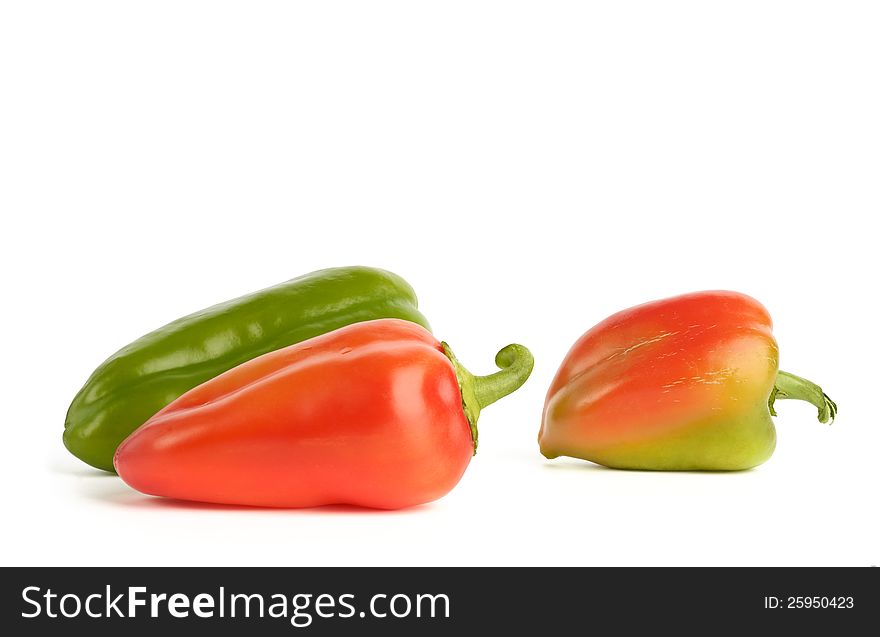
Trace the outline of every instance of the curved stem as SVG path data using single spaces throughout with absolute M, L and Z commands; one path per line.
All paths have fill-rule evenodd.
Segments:
M 520 344 L 510 344 L 502 349 L 496 354 L 495 363 L 501 370 L 489 375 L 474 377 L 474 390 L 480 409 L 484 408 L 521 387 L 530 375 L 534 365 L 534 359 L 529 350 Z
M 775 399 L 791 399 L 807 401 L 817 407 L 819 421 L 823 423 L 833 422 L 837 412 L 837 405 L 818 385 L 798 376 L 779 370 L 775 383 L 769 399 L 769 407 L 771 415 L 777 416 L 774 406 Z
M 533 356 L 527 348 L 518 344 L 510 344 L 496 353 L 495 362 L 500 371 L 484 376 L 475 376 L 460 364 L 447 343 L 442 342 L 443 351 L 453 364 L 461 392 L 463 409 L 469 423 L 476 453 L 478 439 L 477 420 L 482 409 L 521 387 L 531 374 L 534 364 Z

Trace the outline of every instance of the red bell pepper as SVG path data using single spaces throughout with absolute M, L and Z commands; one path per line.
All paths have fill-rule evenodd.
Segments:
M 778 370 L 778 346 L 771 332 L 771 319 L 765 308 L 751 297 L 731 292 L 700 292 L 643 304 L 613 315 L 586 332 L 569 351 L 547 393 L 539 439 L 541 452 L 547 457 L 572 456 L 616 468 L 664 470 L 734 470 L 750 468 L 767 460 L 775 449 L 776 435 L 772 419 L 775 399 L 791 398 L 809 401 L 819 409 L 819 420 L 824 423 L 834 418 L 837 407 L 814 383 Z
M 114 467 L 125 482 L 143 493 L 195 501 L 274 507 L 305 507 L 342 503 L 390 510 L 432 501 L 444 495 L 458 483 L 476 450 L 476 425 L 480 409 L 520 387 L 530 374 L 534 361 L 526 348 L 512 344 L 499 351 L 495 361 L 502 370 L 486 377 L 474 377 L 458 364 L 450 349 L 419 325 L 394 318 L 358 323 L 255 358 L 187 392 L 147 421 L 118 447 Z

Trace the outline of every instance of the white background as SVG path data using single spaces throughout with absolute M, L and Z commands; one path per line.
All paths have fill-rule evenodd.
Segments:
M 867 565 L 880 563 L 877 250 L 876 216 L 880 208 L 880 10 L 874 2 L 259 2 L 174 2 L 5 2 L 0 10 L 0 209 L 2 217 L 2 404 L 3 564 L 474 565 Z M 532 348 L 538 365 L 525 388 L 482 413 L 480 450 L 457 489 L 435 504 L 394 513 L 331 509 L 276 511 L 179 504 L 146 497 L 73 459 L 60 444 L 66 406 L 94 367 L 119 346 L 185 313 L 324 266 L 370 264 L 397 271 L 412 283 L 436 332 L 477 373 L 490 372 L 495 350 L 515 340 Z M 756 471 L 727 474 L 666 474 L 610 471 L 575 460 L 546 461 L 537 451 L 536 436 L 546 387 L 569 346 L 584 330 L 614 311 L 646 300 L 710 287 L 736 289 L 759 298 L 773 314 L 783 368 L 820 382 L 841 406 L 837 423 L 824 427 L 809 404 L 781 403 L 776 454 Z

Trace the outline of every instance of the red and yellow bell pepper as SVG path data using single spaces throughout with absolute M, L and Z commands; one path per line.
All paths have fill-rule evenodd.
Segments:
M 766 461 L 775 449 L 774 401 L 780 399 L 808 400 L 818 408 L 821 423 L 835 418 L 836 406 L 815 384 L 778 369 L 778 349 L 769 314 L 762 305 L 750 297 L 734 292 L 699 292 L 644 304 L 612 315 L 585 333 L 568 352 L 547 393 L 539 438 L 540 450 L 545 457 L 572 456 L 615 468 L 661 470 L 735 470 L 753 467 Z

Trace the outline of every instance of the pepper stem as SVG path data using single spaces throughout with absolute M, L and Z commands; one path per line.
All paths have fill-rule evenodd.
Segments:
M 795 375 L 779 370 L 776 380 L 768 402 L 771 415 L 777 416 L 774 406 L 775 399 L 791 399 L 807 401 L 818 408 L 818 420 L 823 423 L 833 422 L 837 413 L 837 405 L 819 386 L 810 381 Z
M 531 374 L 534 364 L 533 356 L 527 348 L 518 344 L 510 344 L 496 353 L 495 362 L 500 371 L 484 376 L 475 376 L 460 364 L 447 343 L 443 342 L 442 346 L 445 353 L 452 363 L 456 373 L 462 397 L 462 406 L 469 423 L 473 439 L 475 455 L 478 443 L 478 435 L 477 422 L 482 409 L 521 387 Z

